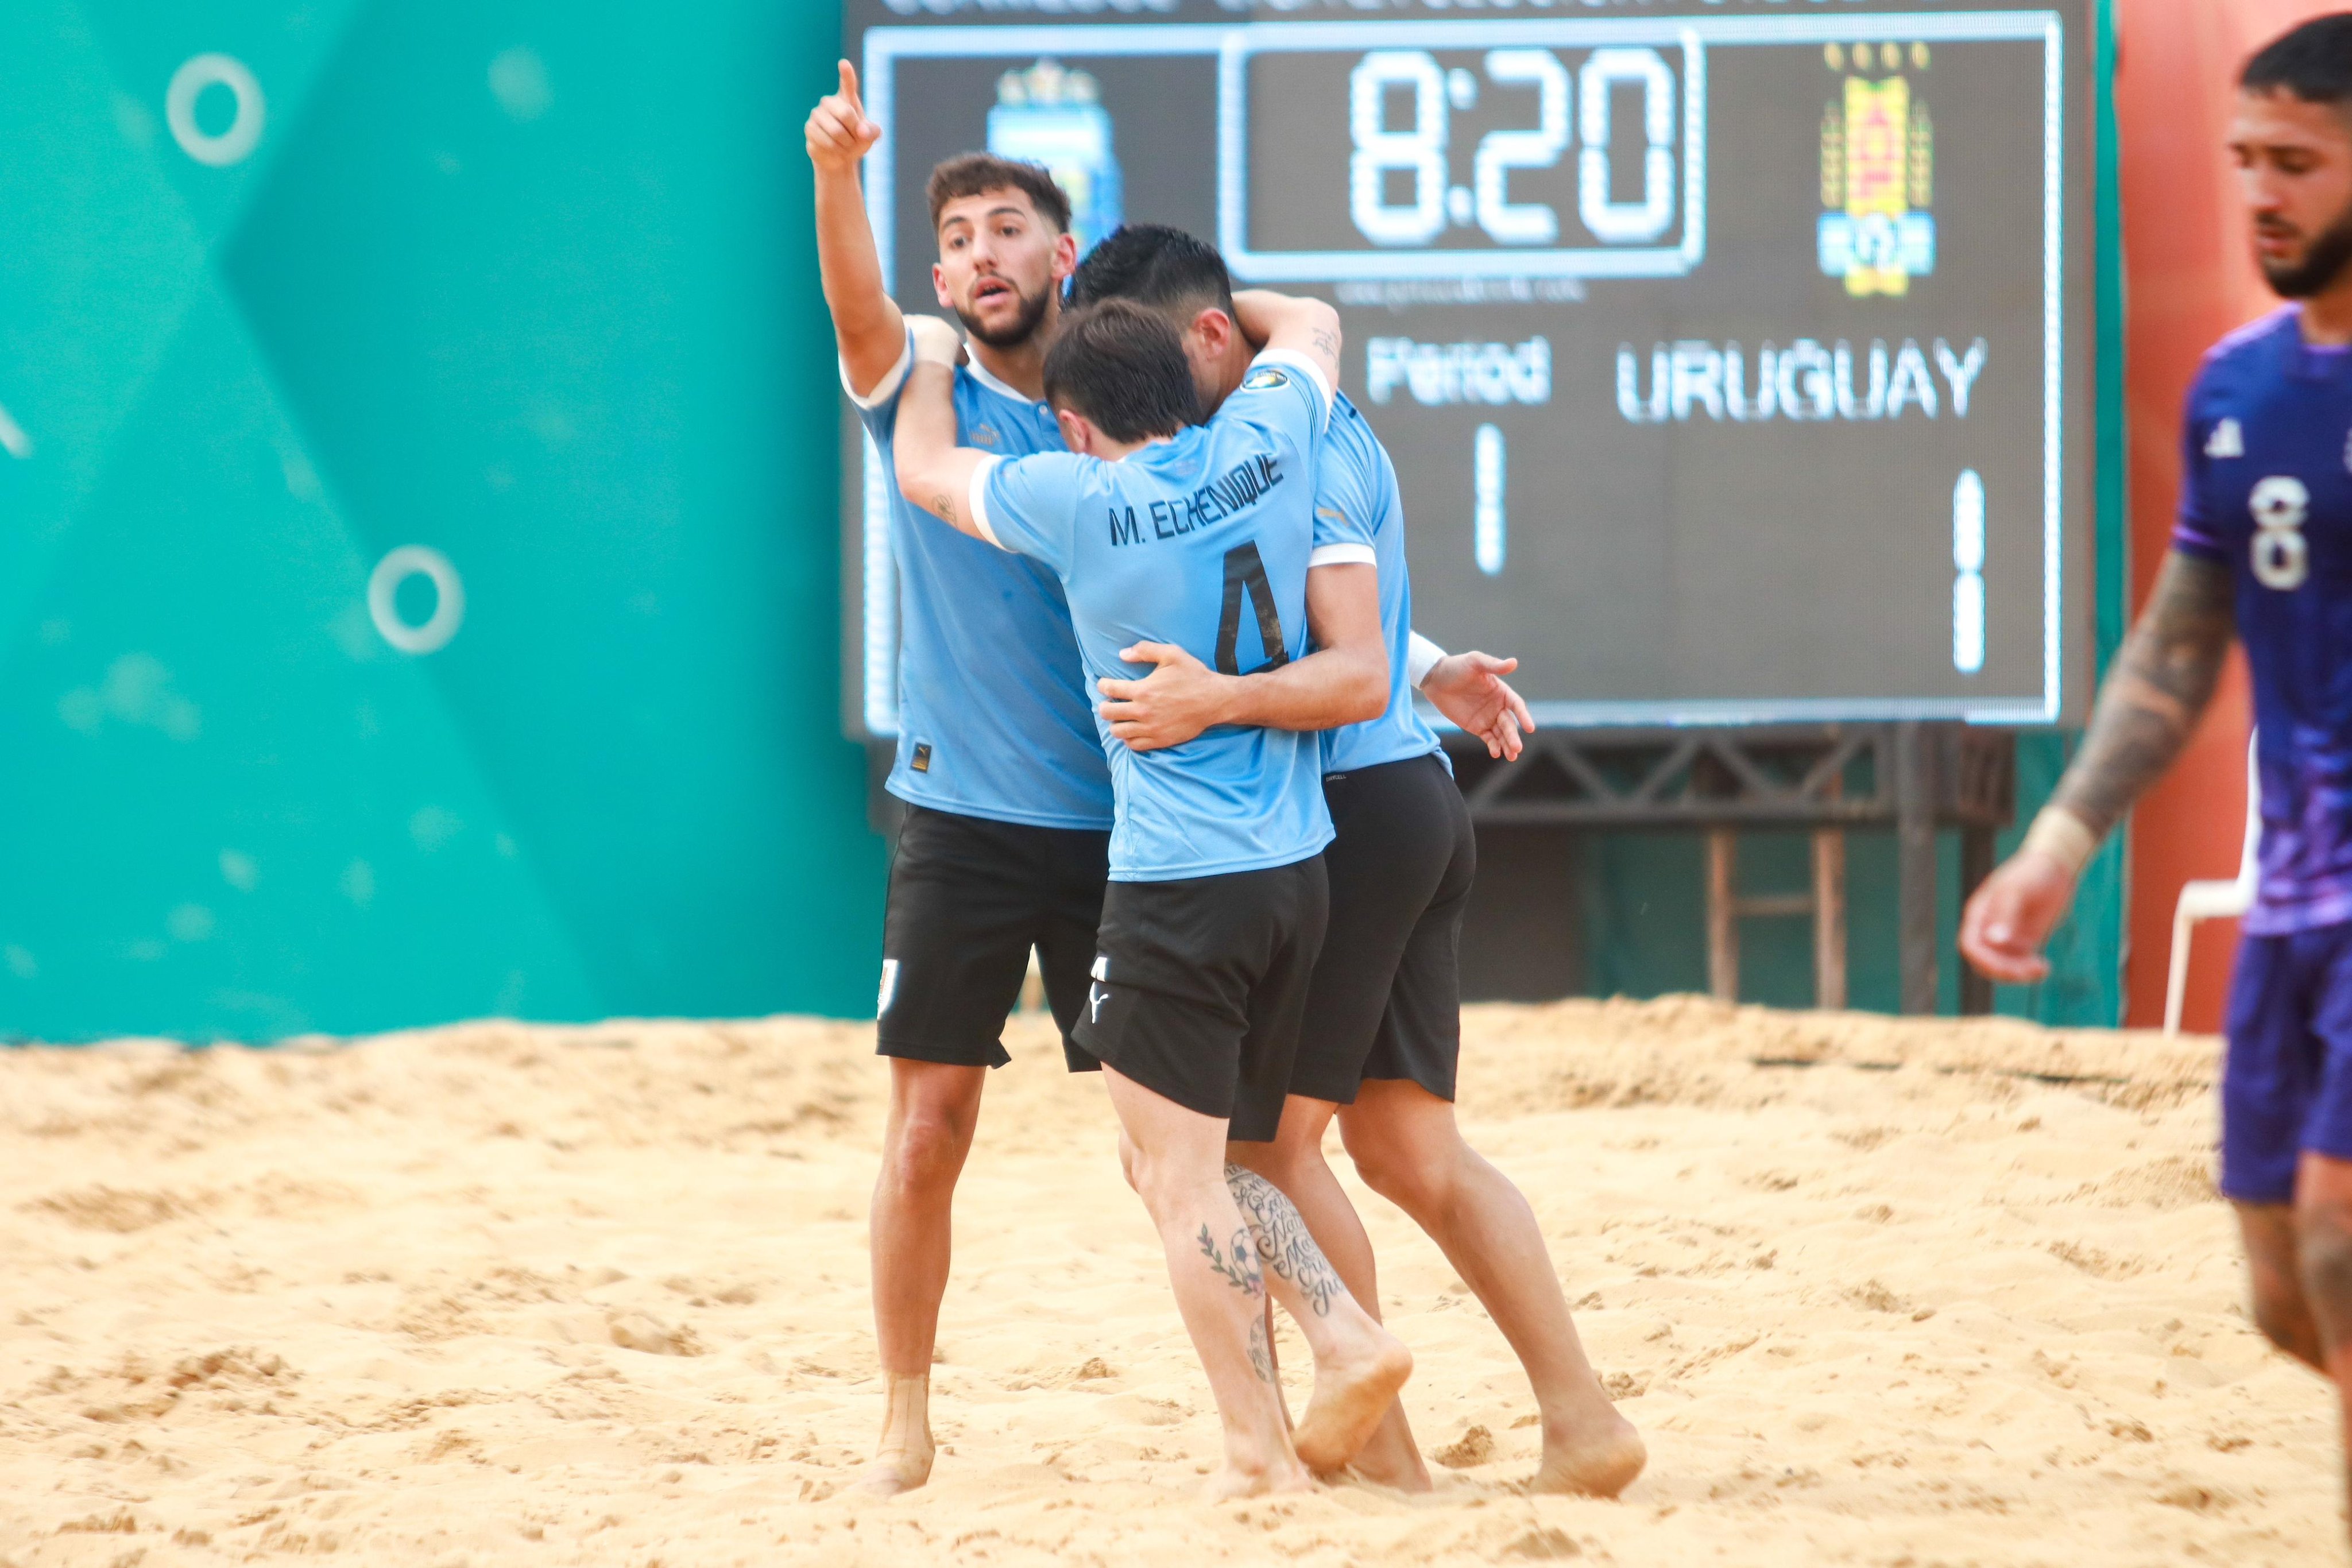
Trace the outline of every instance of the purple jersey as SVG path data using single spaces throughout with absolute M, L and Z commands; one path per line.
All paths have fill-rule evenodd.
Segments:
M 2252 936 L 2280 936 L 2352 921 L 2352 352 L 2305 346 L 2292 305 L 2226 337 L 2209 354 L 2187 402 L 2184 477 L 2173 547 L 2183 554 L 2225 565 L 2234 573 L 2237 632 L 2248 653 L 2253 685 L 2262 810 L 2258 889 L 2242 929 Z

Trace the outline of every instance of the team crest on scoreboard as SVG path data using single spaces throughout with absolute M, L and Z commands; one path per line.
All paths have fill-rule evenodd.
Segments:
M 1087 71 L 1066 68 L 1052 59 L 1041 59 L 1027 69 L 1005 71 L 997 83 L 998 101 L 987 115 L 987 148 L 997 156 L 1043 164 L 1071 201 L 1070 232 L 1076 237 L 1081 256 L 1123 223 L 1123 175 L 1115 150 L 1115 123 L 1102 104 L 1097 79 Z
M 1926 44 L 1864 43 L 1824 47 L 1824 62 L 1841 77 L 1841 89 L 1825 108 L 1821 134 L 1821 196 L 1824 209 L 1817 222 L 1819 266 L 1826 276 L 1843 278 L 1850 296 L 1905 295 L 1913 277 L 1933 274 L 1936 256 L 1936 224 L 1931 211 L 1934 152 L 1932 122 L 1916 85 L 1931 58 Z

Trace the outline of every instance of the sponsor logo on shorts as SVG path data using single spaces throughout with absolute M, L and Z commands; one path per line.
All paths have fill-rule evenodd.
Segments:
M 882 966 L 877 997 L 877 1019 L 887 1014 L 893 1001 L 899 971 L 899 959 L 885 958 Z
M 1107 955 L 1098 954 L 1090 971 L 1093 980 L 1089 988 L 1088 1010 L 1088 1022 L 1099 1021 L 1100 1013 L 1109 996 L 1108 986 L 1108 959 Z

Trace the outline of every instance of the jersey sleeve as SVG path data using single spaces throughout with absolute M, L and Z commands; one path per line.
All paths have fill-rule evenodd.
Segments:
M 887 438 L 894 428 L 899 397 L 913 364 L 912 329 L 908 329 L 899 358 L 870 391 L 861 396 L 850 384 L 848 366 L 839 361 L 839 371 L 845 393 L 858 412 L 863 425 L 878 440 Z
M 1241 385 L 1220 407 L 1211 424 L 1234 419 L 1275 431 L 1286 437 L 1301 454 L 1309 453 L 1329 426 L 1334 391 L 1317 362 L 1303 355 L 1282 350 L 1266 350 L 1256 356 Z
M 2183 424 L 2182 463 L 2172 548 L 2187 555 L 2216 562 L 2227 562 L 2232 555 L 2219 519 L 2207 514 L 2206 484 L 2210 460 L 2208 455 L 2219 422 L 2212 418 L 2206 395 L 2206 376 L 2200 374 L 2189 397 Z
M 1045 453 L 1009 459 L 992 455 L 982 460 L 973 474 L 969 499 L 970 510 L 982 536 L 1003 549 L 1036 559 L 1059 575 L 1066 576 L 1073 561 L 1077 494 L 1084 458 L 1069 453 Z
M 1377 451 L 1369 444 L 1349 439 L 1360 431 L 1352 417 L 1334 413 L 1318 455 L 1316 500 L 1309 567 L 1351 563 L 1378 564 L 1373 535 L 1381 501 L 1376 488 L 1379 476 L 1367 470 Z

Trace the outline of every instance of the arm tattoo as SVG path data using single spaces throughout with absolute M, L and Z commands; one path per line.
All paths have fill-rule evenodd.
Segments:
M 1317 1316 L 1328 1316 L 1332 1301 L 1349 1293 L 1312 1237 L 1292 1202 L 1264 1177 L 1234 1164 L 1226 1166 L 1226 1182 L 1244 1217 L 1261 1259 L 1281 1279 L 1296 1287 Z
M 1252 1300 L 1261 1299 L 1264 1292 L 1263 1276 L 1252 1256 L 1247 1228 L 1236 1232 L 1230 1246 L 1230 1262 L 1227 1252 L 1220 1249 L 1205 1222 L 1201 1228 L 1198 1244 L 1212 1270 Z
M 2098 837 L 2110 831 L 2137 797 L 2165 771 L 2184 747 L 2216 686 L 2234 629 L 2233 575 L 2225 566 L 2174 553 L 2166 559 L 2151 598 L 2105 682 L 2083 745 L 2053 794 L 2053 802 L 2074 812 Z
M 1336 361 L 1339 358 L 1341 344 L 1339 334 L 1327 329 L 1315 329 L 1310 335 L 1310 340 L 1318 350 Z
M 954 499 L 949 492 L 941 491 L 932 497 L 929 509 L 943 519 L 952 524 L 956 521 L 956 510 Z

